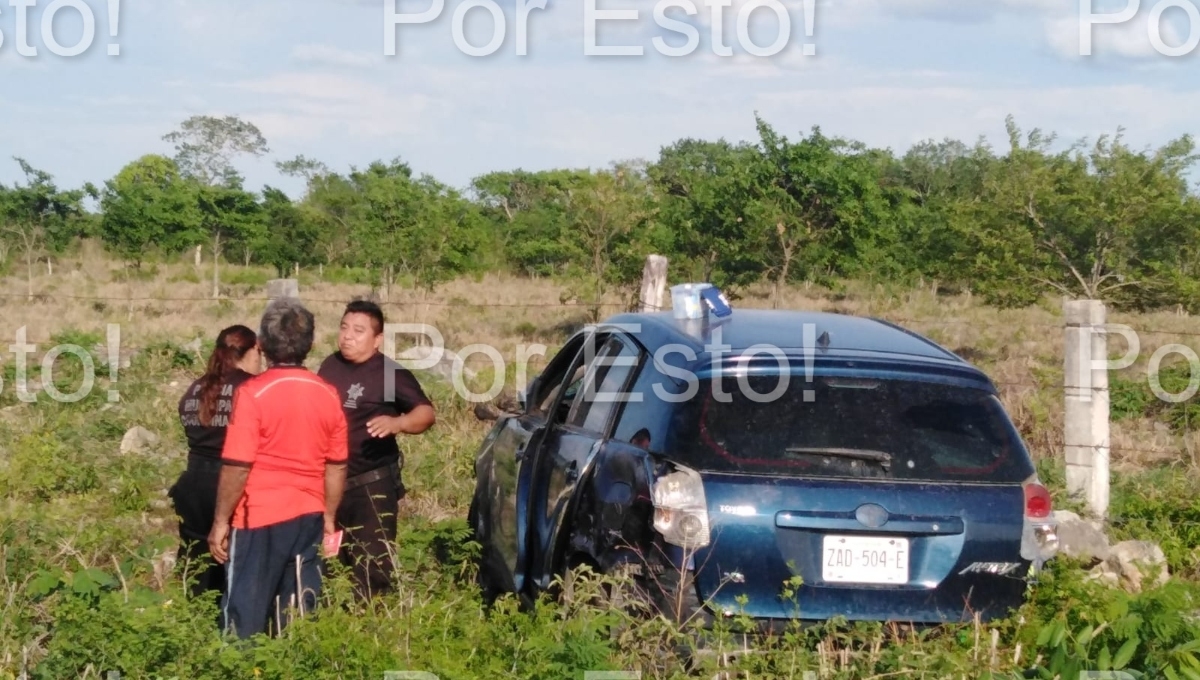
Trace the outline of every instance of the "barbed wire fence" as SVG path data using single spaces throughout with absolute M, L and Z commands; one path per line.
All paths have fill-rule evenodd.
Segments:
M 1189 416 L 1184 418 L 1182 433 L 1169 428 L 1163 433 L 1178 441 L 1164 446 L 1114 445 L 1110 436 L 1112 423 L 1110 369 L 1128 367 L 1138 360 L 1115 363 L 1110 359 L 1108 338 L 1116 331 L 1128 341 L 1130 331 L 1139 336 L 1165 336 L 1171 338 L 1200 338 L 1200 330 L 1143 328 L 1131 329 L 1107 323 L 1105 306 L 1097 300 L 1065 300 L 1060 323 L 1023 322 L 1023 329 L 1061 338 L 1062 345 L 1056 368 L 1047 372 L 1057 379 L 1013 381 L 993 377 L 993 384 L 1011 399 L 1023 399 L 1011 392 L 1056 393 L 1062 398 L 1063 418 L 1062 432 L 1047 432 L 1042 454 L 1060 458 L 1065 462 L 1067 492 L 1073 497 L 1083 500 L 1091 514 L 1111 527 L 1146 522 L 1142 519 L 1113 516 L 1108 513 L 1112 450 L 1116 449 L 1123 455 L 1141 455 L 1157 459 L 1181 445 L 1178 463 L 1193 466 L 1200 464 L 1200 450 L 1192 451 L 1194 427 Z M 384 309 L 427 308 L 453 308 L 467 311 L 487 309 L 520 310 L 663 311 L 672 309 L 666 297 L 667 259 L 652 255 L 647 261 L 637 303 L 576 300 L 552 302 L 508 302 L 492 300 L 392 300 L 373 298 Z M 267 304 L 279 296 L 279 282 L 287 282 L 292 289 L 299 287 L 294 279 L 269 280 L 266 294 L 215 298 L 210 296 L 88 295 L 54 292 L 29 294 L 0 292 L 0 308 L 21 305 L 70 302 L 114 304 L 151 303 L 168 307 L 188 303 L 218 303 Z M 1200 388 L 1200 358 L 1190 347 L 1177 343 L 1158 347 L 1145 376 L 1154 384 L 1150 370 L 1165 357 L 1164 347 L 1190 360 L 1190 382 L 1184 393 L 1168 395 L 1173 403 L 1190 402 Z M 868 315 L 912 329 L 981 325 L 977 319 L 921 318 L 884 312 Z M 346 305 L 348 298 L 324 298 L 301 295 L 306 304 Z M 120 342 L 121 355 L 162 348 L 160 344 L 138 345 Z M 61 337 L 22 338 L 25 344 L 39 346 L 59 341 Z M 93 348 L 102 369 L 106 344 L 100 343 Z M 998 321 L 984 325 L 998 328 L 1005 325 Z M 1186 522 L 1199 527 L 1200 522 Z

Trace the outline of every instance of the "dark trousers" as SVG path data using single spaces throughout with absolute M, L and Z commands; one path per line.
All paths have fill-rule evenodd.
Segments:
M 227 567 L 227 592 L 222 601 L 223 628 L 242 639 L 270 630 L 278 633 L 286 627 L 292 616 L 302 616 L 315 609 L 321 593 L 322 580 L 320 551 L 324 525 L 322 513 L 310 513 L 291 520 L 255 529 L 231 529 Z
M 194 597 L 209 591 L 216 591 L 219 596 L 224 594 L 226 578 L 225 567 L 212 560 L 207 541 L 214 517 L 220 466 L 219 462 L 193 456 L 189 458 L 188 467 L 181 475 L 169 492 L 176 513 L 180 519 L 179 527 L 180 547 L 177 553 L 177 563 L 189 580 L 195 579 L 190 590 Z
M 397 515 L 399 498 L 404 494 L 398 470 L 394 467 L 386 477 L 345 490 L 336 518 L 338 526 L 343 529 L 343 546 L 339 556 L 340 562 L 351 568 L 358 597 L 365 599 L 390 591 L 395 567 L 393 557 L 394 546 L 397 534 Z M 347 482 L 348 488 L 353 483 L 352 479 Z

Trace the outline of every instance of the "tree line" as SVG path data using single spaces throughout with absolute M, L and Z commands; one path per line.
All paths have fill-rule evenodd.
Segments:
M 31 289 L 35 264 L 66 251 L 83 238 L 94 238 L 134 270 L 147 261 L 208 250 L 214 296 L 218 295 L 221 261 L 273 266 L 282 277 L 296 268 L 350 267 L 368 272 L 373 285 L 389 286 L 399 278 L 428 291 L 460 275 L 491 271 L 566 280 L 580 300 L 595 300 L 614 290 L 634 296 L 646 254 L 670 257 L 673 279 L 712 281 L 735 297 L 749 285 L 766 282 L 776 287 L 805 281 L 829 286 L 846 279 L 896 283 L 934 282 L 943 290 L 967 290 L 1002 308 L 1031 304 L 1047 293 L 1099 299 L 1123 308 L 1200 307 L 1200 204 L 1186 176 L 1198 156 L 1190 134 L 1155 149 L 1134 149 L 1117 133 L 1067 144 L 1040 130 L 1022 131 L 1009 116 L 1007 149 L 949 139 L 924 141 L 900 153 L 825 134 L 818 127 L 791 139 L 756 115 L 758 139 L 752 143 L 684 138 L 660 149 L 658 158 L 618 161 L 605 168 L 494 171 L 477 177 L 464 189 L 453 188 L 395 158 L 340 172 L 305 156 L 275 163 L 281 174 L 306 180 L 303 195 L 294 197 L 268 184 L 259 193 L 248 190 L 235 168 L 238 157 L 266 155 L 270 147 L 257 127 L 236 117 L 195 116 L 164 137 L 176 153 L 137 157 L 101 186 L 61 189 L 51 175 L 18 158 L 26 182 L 0 186 L 0 258 L 27 270 Z M 83 208 L 88 196 L 98 201 L 98 211 Z

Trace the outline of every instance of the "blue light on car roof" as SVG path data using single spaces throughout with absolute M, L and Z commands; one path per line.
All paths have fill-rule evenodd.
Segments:
M 700 291 L 700 295 L 709 310 L 717 317 L 725 317 L 731 315 L 733 311 L 725 295 L 717 287 L 710 287 Z

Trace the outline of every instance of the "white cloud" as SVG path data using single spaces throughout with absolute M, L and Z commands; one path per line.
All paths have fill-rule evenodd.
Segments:
M 286 7 L 274 2 L 252 3 L 223 0 L 161 0 L 162 4 L 157 7 L 160 17 L 168 20 L 170 25 L 177 26 L 187 35 L 202 42 L 205 47 L 230 44 L 251 45 L 254 38 L 278 26 L 289 18 Z
M 295 46 L 291 52 L 291 57 L 295 60 L 302 63 L 340 67 L 367 68 L 378 65 L 382 62 L 381 56 L 377 54 L 358 51 L 352 51 L 321 44 L 305 44 Z
M 376 138 L 416 133 L 424 129 L 421 124 L 439 103 L 424 92 L 395 92 L 378 84 L 325 74 L 292 72 L 262 78 L 242 80 L 224 86 L 242 92 L 253 112 L 245 116 L 255 121 L 268 139 L 313 141 L 328 133 L 348 131 L 350 136 Z
M 1076 8 L 1077 3 L 1060 0 L 990 0 L 984 1 L 962 0 L 817 0 L 818 35 L 822 25 L 860 25 L 870 23 L 895 26 L 896 21 L 922 20 L 955 23 L 987 23 L 1005 15 L 1025 16 L 1056 12 L 1065 7 Z M 795 0 L 787 0 L 793 4 L 800 4 Z
M 0 56 L 0 71 L 6 71 L 15 72 L 21 70 L 29 70 L 46 71 L 50 66 L 48 60 L 22 57 L 13 50 Z
M 1079 71 L 1056 57 L 1078 55 L 1078 5 L 1071 0 L 817 0 L 816 57 L 804 56 L 803 0 L 786 0 L 792 27 L 788 50 L 771 58 L 754 57 L 737 47 L 736 14 L 750 0 L 736 0 L 724 10 L 726 44 L 734 44 L 736 57 L 717 57 L 710 48 L 706 0 L 694 0 L 701 45 L 689 57 L 669 58 L 658 54 L 651 40 L 658 35 L 678 45 L 683 38 L 656 25 L 651 4 L 630 0 L 600 0 L 600 8 L 640 8 L 639 20 L 601 25 L 601 44 L 642 45 L 644 58 L 584 57 L 583 2 L 555 0 L 529 16 L 529 57 L 514 56 L 515 3 L 505 2 L 508 35 L 504 46 L 492 57 L 471 59 L 455 50 L 450 24 L 458 0 L 450 0 L 435 24 L 397 26 L 399 56 L 383 56 L 379 3 L 360 0 L 235 3 L 230 0 L 164 0 L 138 9 L 165 27 L 150 47 L 133 14 L 121 61 L 87 71 L 46 60 L 32 78 L 6 72 L 12 103 L 0 119 L 0 145 L 28 155 L 69 182 L 102 179 L 142 153 L 164 151 L 160 138 L 190 114 L 232 113 L 261 127 L 278 159 L 303 153 L 342 168 L 396 155 L 458 187 L 477 174 L 498 168 L 603 165 L 623 157 L 656 157 L 660 148 L 683 137 L 755 139 L 754 111 L 790 137 L 819 124 L 826 132 L 901 150 L 922 139 L 952 137 L 971 142 L 983 133 L 1002 144 L 1004 117 L 1011 112 L 1023 128 L 1038 126 L 1067 138 L 1111 132 L 1125 124 L 1131 143 L 1160 143 L 1189 129 L 1200 98 L 1182 74 L 1150 85 L 1121 85 L 1122 71 L 1088 70 L 1090 87 L 1054 87 L 1054 77 L 1074 78 Z M 1145 32 L 1149 0 L 1141 15 L 1123 25 L 1096 26 L 1091 66 L 1107 66 L 1115 59 L 1159 67 L 1180 62 L 1156 54 Z M 1020 51 L 1012 65 L 933 57 L 928 45 L 904 37 L 915 26 L 921 35 L 968 36 L 991 54 Z M 751 33 L 761 45 L 774 40 L 775 20 L 768 10 L 755 10 Z M 246 164 L 248 186 L 280 182 L 270 163 Z M 491 20 L 483 11 L 472 11 L 468 37 L 485 43 Z M 1187 32 L 1170 12 L 1163 22 L 1163 40 L 1178 45 Z M 996 21 L 997 26 L 931 26 L 927 21 Z M 408 12 L 428 6 L 428 0 L 404 1 Z M 0 69 L 25 66 L 0 54 Z M 0 182 L 13 171 L 0 166 Z
M 842 65 L 839 59 L 814 55 L 805 55 L 800 44 L 791 44 L 788 48 L 776 55 L 768 57 L 761 57 L 737 50 L 732 56 L 719 56 L 709 51 L 698 51 L 697 56 L 702 64 L 705 78 L 747 78 L 757 80 L 772 79 L 802 71 L 808 74 L 831 71 Z

